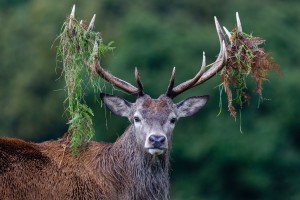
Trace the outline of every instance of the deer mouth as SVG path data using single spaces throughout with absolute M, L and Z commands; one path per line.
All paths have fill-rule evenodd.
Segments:
M 151 154 L 155 156 L 156 156 L 160 155 L 164 153 L 166 149 L 160 148 L 148 148 L 147 151 Z

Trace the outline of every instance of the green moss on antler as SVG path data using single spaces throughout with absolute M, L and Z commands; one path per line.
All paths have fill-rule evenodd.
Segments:
M 80 23 L 72 17 L 67 19 L 62 28 L 62 32 L 59 37 L 60 41 L 57 53 L 62 59 L 63 65 L 63 72 L 66 84 L 67 96 L 65 101 L 66 111 L 69 117 L 69 130 L 72 134 L 70 136 L 70 142 L 69 144 L 74 154 L 78 154 L 80 147 L 86 142 L 91 140 L 94 135 L 94 130 L 92 117 L 95 115 L 86 103 L 85 98 L 84 100 L 86 89 L 91 85 L 95 91 L 101 90 L 99 86 L 99 79 L 94 79 L 94 70 L 91 69 L 91 65 L 94 45 L 96 41 L 99 47 L 98 52 L 98 58 L 109 51 L 113 51 L 112 42 L 107 45 L 103 44 L 101 33 L 88 30 L 85 22 Z

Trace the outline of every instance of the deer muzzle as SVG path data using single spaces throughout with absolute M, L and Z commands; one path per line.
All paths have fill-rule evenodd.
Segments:
M 164 153 L 168 146 L 167 144 L 167 140 L 166 136 L 162 135 L 159 135 L 153 134 L 148 137 L 146 142 L 145 147 L 148 151 L 150 154 L 155 155 L 159 155 Z

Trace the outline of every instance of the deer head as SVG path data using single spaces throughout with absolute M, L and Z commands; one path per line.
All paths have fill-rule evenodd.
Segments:
M 208 96 L 204 96 L 192 97 L 176 104 L 172 102 L 171 98 L 165 95 L 161 95 L 158 99 L 152 99 L 149 95 L 145 95 L 138 97 L 135 103 L 131 103 L 122 98 L 115 96 L 105 94 L 101 94 L 101 98 L 109 109 L 115 114 L 119 116 L 127 117 L 132 124 L 133 124 L 135 136 L 137 144 L 146 151 L 154 155 L 158 155 L 163 153 L 169 149 L 171 136 L 177 120 L 182 117 L 191 116 L 204 106 L 208 99 Z
M 98 55 L 98 45 L 95 41 L 93 57 L 92 70 L 105 80 L 114 86 L 130 94 L 137 96 L 136 102 L 131 103 L 122 98 L 106 94 L 101 94 L 100 96 L 104 103 L 111 112 L 119 116 L 127 117 L 132 124 L 137 144 L 147 152 L 154 155 L 159 155 L 164 153 L 170 148 L 172 132 L 175 126 L 176 121 L 180 118 L 190 116 L 197 112 L 205 105 L 208 100 L 209 96 L 196 96 L 188 98 L 178 103 L 173 103 L 172 99 L 183 92 L 204 82 L 212 77 L 224 67 L 227 55 L 226 54 L 225 37 L 215 16 L 215 23 L 220 43 L 220 51 L 218 57 L 211 67 L 207 71 L 206 68 L 205 53 L 203 53 L 203 59 L 201 68 L 193 78 L 182 83 L 175 87 L 174 85 L 175 79 L 175 66 L 173 70 L 166 93 L 162 95 L 157 99 L 153 99 L 143 91 L 143 86 L 137 68 L 135 70 L 135 76 L 137 87 L 134 86 L 129 83 L 114 76 L 101 67 Z

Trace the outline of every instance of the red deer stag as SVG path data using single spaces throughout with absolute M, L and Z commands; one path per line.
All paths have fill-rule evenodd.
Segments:
M 172 133 L 176 122 L 179 118 L 193 115 L 205 105 L 208 100 L 208 96 L 197 96 L 188 98 L 178 103 L 173 103 L 172 99 L 183 92 L 204 82 L 212 77 L 224 67 L 226 59 L 225 37 L 216 18 L 215 23 L 220 43 L 220 52 L 212 67 L 206 70 L 205 57 L 203 53 L 203 63 L 201 69 L 193 78 L 182 83 L 175 87 L 174 83 L 175 75 L 174 67 L 166 93 L 161 95 L 158 99 L 153 99 L 143 92 L 143 88 L 137 68 L 135 71 L 136 87 L 114 76 L 106 71 L 100 66 L 100 62 L 95 53 L 93 64 L 98 75 L 114 86 L 119 88 L 130 94 L 137 96 L 136 103 L 131 103 L 119 97 L 106 94 L 100 94 L 101 99 L 110 111 L 118 116 L 127 117 L 131 123 L 122 135 L 113 143 L 90 142 L 83 148 L 78 156 L 73 156 L 70 151 L 64 151 L 65 139 L 36 143 L 26 142 L 22 140 L 9 138 L 0 138 L 0 199 L 30 199 L 34 200 L 43 199 L 73 199 L 140 200 L 156 200 L 169 199 L 169 176 L 168 172 Z M 94 50 L 98 50 L 96 42 Z

